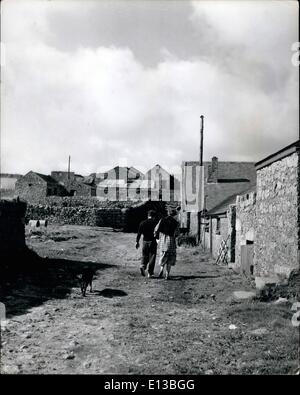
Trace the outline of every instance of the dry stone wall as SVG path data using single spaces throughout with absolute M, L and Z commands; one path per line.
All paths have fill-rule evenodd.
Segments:
M 51 225 L 51 223 L 60 224 L 67 224 L 93 226 L 100 226 L 118 228 L 122 228 L 125 226 L 127 209 L 131 206 L 128 202 L 102 202 L 95 198 L 55 197 L 48 197 L 50 198 L 41 199 L 38 204 L 28 204 L 26 215 L 26 221 L 32 220 L 48 220 Z
M 257 223 L 256 230 L 256 238 L 254 246 L 255 255 L 254 258 L 254 275 L 261 276 L 279 275 L 288 276 L 291 271 L 299 268 L 298 212 L 299 166 L 299 157 L 297 151 L 291 155 L 275 162 L 257 171 L 257 187 L 256 210 Z

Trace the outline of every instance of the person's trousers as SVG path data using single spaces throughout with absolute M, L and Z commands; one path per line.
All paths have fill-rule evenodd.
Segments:
M 146 270 L 146 269 L 148 265 L 148 273 L 153 276 L 154 270 L 156 257 L 157 249 L 157 245 L 156 241 L 143 241 L 142 256 L 141 267 Z

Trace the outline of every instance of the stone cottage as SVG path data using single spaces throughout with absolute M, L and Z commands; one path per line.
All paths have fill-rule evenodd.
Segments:
M 255 278 L 257 286 L 261 287 L 266 283 L 276 283 L 287 277 L 295 270 L 299 270 L 299 174 L 299 140 L 255 164 L 257 175 L 257 188 L 251 188 L 243 194 L 237 197 L 235 202 L 229 202 L 226 216 L 217 220 L 223 221 L 223 238 L 228 237 L 228 262 L 230 267 L 246 276 Z M 221 209 L 210 211 L 211 215 L 216 214 L 215 211 L 224 211 Z M 226 237 L 225 220 L 228 225 L 228 233 Z
M 258 278 L 273 278 L 278 280 L 283 277 L 288 277 L 293 270 L 299 270 L 299 253 L 300 243 L 299 230 L 300 226 L 299 219 L 299 140 L 288 146 L 256 163 L 257 179 L 256 212 L 256 219 L 254 249 L 254 275 Z
M 15 195 L 27 201 L 37 201 L 44 198 L 48 196 L 63 196 L 67 194 L 64 187 L 57 183 L 57 181 L 50 176 L 35 172 L 31 171 L 26 174 L 17 180 L 15 186 Z
M 94 180 L 70 173 L 61 171 L 56 171 L 51 173 L 51 176 L 31 171 L 18 179 L 15 185 L 15 196 L 18 196 L 23 199 L 30 202 L 36 202 L 50 196 L 83 196 L 88 197 L 96 195 L 96 188 Z

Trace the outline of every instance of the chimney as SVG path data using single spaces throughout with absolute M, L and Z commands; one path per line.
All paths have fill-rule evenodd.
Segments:
M 217 183 L 218 179 L 218 158 L 214 156 L 212 159 L 212 161 L 208 168 L 208 182 L 215 183 Z

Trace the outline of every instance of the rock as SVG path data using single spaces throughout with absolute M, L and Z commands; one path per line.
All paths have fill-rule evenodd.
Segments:
M 74 340 L 70 342 L 69 346 L 71 347 L 75 347 L 80 344 L 75 340 Z
M 263 335 L 268 333 L 268 332 L 267 328 L 261 327 L 263 328 L 259 328 L 250 332 L 251 334 L 256 335 Z
M 20 350 L 22 350 L 28 348 L 28 345 L 22 345 L 20 348 Z
M 66 360 L 70 360 L 75 358 L 75 356 L 73 352 L 71 352 L 67 354 L 64 356 L 65 361 Z
M 300 302 L 297 302 L 293 303 L 293 304 L 291 308 L 292 311 L 295 311 L 300 310 Z
M 91 365 L 91 362 L 84 362 L 83 367 L 87 369 L 91 367 L 92 363 Z
M 19 366 L 9 365 L 4 365 L 2 369 L 2 373 L 7 374 L 16 374 L 20 373 L 20 370 Z
M 298 310 L 292 317 L 292 323 L 293 327 L 299 327 L 300 325 L 300 310 Z
M 256 292 L 250 291 L 237 291 L 233 292 L 233 297 L 237 300 L 253 300 L 256 296 Z
M 233 330 L 237 329 L 237 326 L 233 324 L 230 324 L 228 328 L 231 330 Z
M 279 281 L 277 276 L 272 276 L 274 277 L 255 277 L 255 284 L 257 289 L 260 290 L 264 289 L 266 286 L 270 286 L 274 285 L 275 286 Z
M 286 298 L 284 298 L 280 297 L 280 298 L 273 302 L 273 304 L 277 305 L 280 304 L 284 304 L 288 303 L 288 299 Z
M 204 374 L 209 375 L 213 375 L 214 373 L 214 371 L 210 369 L 204 372 L 206 373 Z

